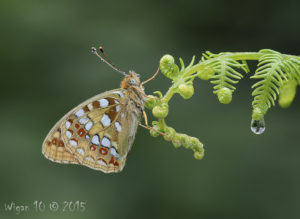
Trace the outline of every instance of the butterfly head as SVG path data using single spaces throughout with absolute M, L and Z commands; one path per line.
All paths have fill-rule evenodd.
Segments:
M 139 87 L 141 82 L 140 83 L 140 78 L 139 74 L 138 74 L 131 70 L 130 72 L 129 70 L 129 74 L 127 74 L 124 78 L 121 83 L 121 88 L 124 88 L 125 89 L 129 87 Z

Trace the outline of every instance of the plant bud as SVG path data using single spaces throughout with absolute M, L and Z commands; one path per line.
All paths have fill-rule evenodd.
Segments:
M 167 54 L 163 56 L 160 61 L 160 69 L 163 74 L 167 77 L 172 79 L 178 76 L 179 70 L 178 66 L 175 63 L 173 56 Z
M 154 106 L 155 108 L 156 102 L 157 102 L 155 98 L 157 98 L 152 95 L 148 95 L 148 97 L 145 102 L 145 107 L 148 109 L 152 110 L 153 108 Z
M 231 102 L 232 98 L 232 91 L 228 88 L 225 87 L 223 88 L 217 92 L 217 95 L 220 103 L 225 104 L 229 104 Z
M 159 133 L 155 131 L 156 130 L 158 130 L 159 132 L 159 127 L 158 126 L 154 126 L 152 127 L 154 128 L 150 130 L 150 135 L 153 137 L 158 137 L 159 135 Z M 155 129 L 154 131 L 153 129 Z
M 204 150 L 202 153 L 197 151 L 195 152 L 194 153 L 194 158 L 198 160 L 201 160 L 204 156 Z
M 192 85 L 184 84 L 180 84 L 178 88 L 179 88 L 179 94 L 183 97 L 181 98 L 187 99 L 191 98 L 193 96 L 194 92 L 194 87 Z
M 180 134 L 175 134 L 174 139 L 173 137 L 173 142 L 172 142 L 175 148 L 179 148 L 181 145 L 181 138 Z
M 165 135 L 164 138 L 166 141 L 171 141 L 174 137 L 176 133 L 175 129 L 171 127 L 167 127 L 165 130 L 166 137 Z
M 168 114 L 168 104 L 164 103 L 163 104 L 155 106 L 152 110 L 153 115 L 157 118 L 161 119 L 165 118 Z

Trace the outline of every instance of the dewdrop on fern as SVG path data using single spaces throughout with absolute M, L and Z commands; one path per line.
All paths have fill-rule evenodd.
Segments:
M 251 128 L 252 132 L 256 134 L 262 134 L 265 130 L 265 126 L 264 113 L 263 115 L 264 110 L 263 110 L 258 107 L 254 108 L 252 113 Z
M 262 134 L 265 130 L 265 122 L 263 117 L 261 120 L 256 120 L 252 119 L 251 124 L 251 129 L 253 133 L 258 134 Z

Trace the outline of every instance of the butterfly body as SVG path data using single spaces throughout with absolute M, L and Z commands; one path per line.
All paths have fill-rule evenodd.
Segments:
M 42 152 L 46 158 L 55 162 L 78 164 L 107 173 L 121 171 L 124 167 L 128 153 L 132 146 L 138 126 L 140 122 L 144 108 L 144 90 L 140 83 L 139 75 L 132 71 L 125 77 L 121 83 L 121 88 L 105 92 L 89 99 L 73 109 L 62 118 L 51 130 L 43 143 Z

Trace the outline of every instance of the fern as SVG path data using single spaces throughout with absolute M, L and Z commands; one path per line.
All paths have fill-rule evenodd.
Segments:
M 258 79 L 262 79 L 251 87 L 255 89 L 252 94 L 255 97 L 252 103 L 253 107 L 253 119 L 258 120 L 262 119 L 265 114 L 270 107 L 275 105 L 275 101 L 280 92 L 279 88 L 283 86 L 283 82 L 287 81 L 291 78 L 298 77 L 298 66 L 296 65 L 294 60 L 288 57 L 284 56 L 280 53 L 275 51 L 269 50 L 261 50 L 260 52 L 264 54 L 259 58 L 258 68 L 255 73 L 256 74 L 250 78 Z
M 226 104 L 230 102 L 232 97 L 231 96 L 235 89 L 236 89 L 234 85 L 238 83 L 241 78 L 243 78 L 243 75 L 239 73 L 236 69 L 241 69 L 248 74 L 249 70 L 246 62 L 241 63 L 227 56 L 222 56 L 222 53 L 218 55 L 213 54 L 207 51 L 206 54 L 204 53 L 201 62 L 208 61 L 206 69 L 207 71 L 210 67 L 212 73 L 210 77 L 212 84 L 215 84 L 213 92 L 218 95 L 218 97 L 221 103 L 226 103 Z M 227 96 L 228 98 L 223 98 Z
M 227 52 L 216 54 L 209 52 L 203 53 L 200 62 L 194 64 L 195 56 L 189 65 L 185 67 L 182 59 L 180 59 L 181 69 L 176 65 L 174 58 L 170 55 L 163 56 L 160 61 L 160 70 L 166 77 L 172 80 L 172 85 L 164 95 L 159 91 L 154 92 L 156 96 L 148 95 L 145 106 L 152 110 L 152 114 L 158 120 L 152 122 L 152 128 L 150 134 L 155 138 L 160 134 L 164 136 L 165 140 L 171 140 L 175 148 L 182 146 L 193 150 L 195 159 L 202 159 L 204 155 L 204 148 L 202 143 L 196 138 L 178 132 L 173 128 L 167 125 L 166 120 L 169 110 L 169 105 L 168 103 L 175 94 L 180 94 L 182 98 L 187 99 L 191 98 L 194 93 L 194 88 L 193 83 L 195 78 L 198 77 L 203 80 L 210 80 L 213 85 L 213 92 L 217 94 L 219 101 L 226 104 L 230 102 L 232 98 L 232 93 L 236 90 L 235 86 L 243 76 L 238 70 L 248 73 L 249 69 L 246 61 L 251 60 L 258 60 L 258 67 L 254 74 L 251 78 L 260 80 L 252 86 L 254 99 L 252 103 L 253 109 L 251 126 L 251 130 L 256 134 L 260 134 L 264 132 L 265 128 L 264 116 L 269 108 L 275 105 L 275 102 L 279 95 L 279 105 L 283 107 L 289 107 L 295 96 L 298 85 L 300 85 L 300 57 L 298 56 L 284 54 L 271 50 L 265 49 L 258 52 Z

